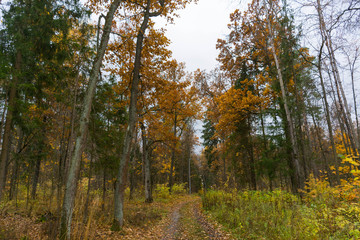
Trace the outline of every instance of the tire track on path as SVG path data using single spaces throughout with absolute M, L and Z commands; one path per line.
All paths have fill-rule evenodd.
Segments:
M 174 208 L 169 218 L 169 223 L 163 234 L 162 240 L 171 240 L 175 239 L 179 240 L 186 239 L 210 239 L 214 240 L 223 239 L 233 239 L 230 234 L 227 234 L 222 231 L 214 224 L 209 221 L 201 211 L 201 203 L 199 199 L 191 198 L 181 203 Z M 183 221 L 187 218 L 186 222 Z M 201 229 L 201 232 L 198 231 Z
M 166 230 L 164 236 L 160 239 L 165 240 L 169 240 L 176 239 L 176 237 L 178 233 L 180 228 L 179 228 L 180 210 L 187 202 L 184 202 L 182 203 L 176 207 L 175 208 L 172 213 L 170 219 L 170 223 Z

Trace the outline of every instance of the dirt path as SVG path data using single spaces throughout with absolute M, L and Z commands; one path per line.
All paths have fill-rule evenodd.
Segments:
M 169 226 L 167 228 L 162 239 L 163 240 L 177 239 L 174 237 L 178 234 L 179 230 L 180 209 L 188 202 L 183 202 L 175 208 L 171 214 Z
M 177 239 L 177 240 L 188 239 L 200 240 L 201 239 L 231 239 L 231 237 L 223 232 L 206 218 L 201 211 L 201 206 L 200 199 L 196 198 L 184 202 L 175 207 L 172 212 L 170 216 L 168 225 L 164 231 L 163 237 L 160 239 L 164 240 Z

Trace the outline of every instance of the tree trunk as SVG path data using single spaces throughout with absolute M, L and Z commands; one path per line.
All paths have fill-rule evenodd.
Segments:
M 271 23 L 267 13 L 267 21 L 269 32 L 269 37 L 272 54 L 274 58 L 275 63 L 280 84 L 282 97 L 283 99 L 287 122 L 287 127 L 289 131 L 292 149 L 291 154 L 291 158 L 292 164 L 294 168 L 294 186 L 292 190 L 293 192 L 297 193 L 299 189 L 303 188 L 304 180 L 301 171 L 300 164 L 298 158 L 298 152 L 293 122 L 289 108 L 287 100 L 286 92 L 282 75 L 280 64 L 276 51 L 275 43 L 273 37 L 273 31 Z M 270 13 L 267 8 L 267 4 L 265 3 L 266 12 Z
M 141 58 L 143 43 L 145 32 L 148 26 L 148 22 L 151 15 L 150 10 L 150 5 L 151 1 L 147 0 L 147 4 L 146 9 L 144 14 L 144 18 L 140 28 L 138 32 L 136 46 L 135 59 L 133 73 L 133 77 L 131 86 L 128 127 L 125 136 L 117 177 L 115 185 L 114 200 L 114 218 L 113 223 L 112 230 L 116 231 L 120 230 L 123 225 L 123 198 L 125 186 L 126 176 L 126 167 L 128 164 L 131 153 L 131 143 L 134 136 L 137 118 L 137 113 L 138 87 L 140 78 Z
M 248 145 L 247 149 L 249 157 L 250 163 L 250 172 L 251 186 L 252 190 L 256 190 L 257 188 L 256 177 L 255 166 L 255 162 L 253 148 L 253 143 L 251 137 L 251 126 L 250 119 L 248 119 L 247 124 L 248 125 L 247 132 L 247 139 Z
M 84 209 L 84 215 L 83 220 L 84 224 L 86 224 L 88 220 L 89 212 L 90 195 L 91 180 L 92 174 L 92 154 L 91 157 L 89 166 L 88 185 L 87 191 L 85 204 Z
M 92 102 L 95 94 L 96 85 L 101 65 L 108 43 L 110 35 L 113 18 L 115 13 L 121 2 L 121 0 L 114 0 L 111 4 L 105 19 L 105 23 L 100 45 L 90 73 L 88 89 L 84 101 L 80 121 L 80 125 L 77 132 L 74 152 L 72 156 L 66 182 L 63 204 L 60 226 L 60 239 L 70 239 L 71 233 L 71 223 L 74 203 L 75 199 L 77 182 L 77 172 L 79 171 L 81 159 L 83 145 L 85 141 L 85 136 L 87 131 Z
M 10 185 L 9 200 L 11 200 L 15 197 L 18 197 L 16 196 L 17 190 L 17 185 L 19 174 L 19 155 L 22 149 L 23 141 L 23 132 L 19 127 L 18 134 L 19 138 L 18 140 L 16 154 L 14 161 L 15 161 L 13 167 Z
M 189 190 L 189 194 L 192 194 L 191 181 L 191 151 L 189 152 L 188 161 L 188 182 Z
M 311 111 L 311 113 L 312 117 L 315 128 L 315 133 L 317 137 L 320 150 L 322 155 L 323 161 L 325 164 L 325 170 L 326 170 L 330 185 L 333 186 L 333 180 L 331 176 L 331 172 L 330 170 L 328 161 L 326 156 L 325 155 L 325 151 L 322 144 L 323 140 L 320 135 L 319 130 L 319 128 L 314 115 Z M 338 174 L 337 177 L 338 179 Z
M 132 147 L 131 151 L 130 160 L 130 164 L 129 168 L 130 176 L 129 175 L 130 187 L 129 200 L 132 200 L 135 191 L 136 185 L 136 173 L 135 175 L 136 168 L 136 147 Z M 137 146 L 137 127 L 135 130 L 135 137 L 134 141 L 133 146 Z M 144 173 L 144 171 L 143 162 L 142 166 L 142 170 Z
M 175 160 L 176 146 L 177 130 L 177 113 L 175 108 L 174 118 L 174 122 L 173 131 L 174 141 L 172 150 L 171 161 L 170 169 L 169 182 L 169 191 L 171 194 L 173 183 L 173 176 Z
M 222 161 L 223 159 L 222 165 L 223 163 L 223 167 L 222 182 L 223 180 L 222 184 L 225 184 L 227 179 L 226 174 L 226 163 L 225 148 L 225 143 L 223 140 L 222 144 L 223 150 L 221 156 L 222 154 Z
M 355 53 L 355 57 L 353 62 L 351 63 L 349 58 L 350 71 L 351 73 L 352 89 L 353 95 L 354 109 L 356 122 L 357 134 L 357 139 L 359 145 L 360 143 L 360 132 L 358 116 L 357 107 L 356 97 L 355 90 L 355 86 L 354 82 L 355 78 L 354 76 L 355 70 L 355 63 L 356 65 L 359 49 L 360 48 L 357 48 Z M 358 146 L 358 151 L 360 151 L 359 148 L 360 146 Z
M 1 154 L 0 157 L 0 202 L 2 197 L 2 193 L 5 186 L 6 173 L 8 154 L 10 146 L 10 141 L 12 124 L 13 114 L 16 102 L 16 97 L 17 85 L 19 80 L 20 70 L 21 68 L 22 56 L 19 50 L 16 54 L 15 68 L 14 71 L 13 80 L 11 84 L 9 98 L 8 102 L 8 106 L 5 125 L 4 130 Z
M 310 129 L 309 126 L 308 122 L 307 115 L 304 110 L 303 114 L 303 118 L 305 129 L 305 134 L 307 139 L 307 143 L 306 145 L 307 147 L 306 152 L 307 158 L 309 162 L 309 166 L 308 167 L 315 177 L 316 175 L 317 177 L 317 170 L 313 160 L 313 145 L 309 129 Z
M 344 122 L 346 127 L 348 131 L 351 147 L 354 154 L 357 155 L 358 149 L 359 148 L 355 132 L 354 127 L 351 121 L 351 115 L 348 106 L 346 98 L 342 85 L 340 75 L 338 69 L 332 44 L 331 36 L 329 31 L 326 26 L 322 12 L 322 7 L 320 1 L 321 0 L 317 0 L 317 4 L 316 9 L 318 13 L 320 29 L 323 38 L 329 54 L 330 63 L 336 87 L 340 108 L 340 109 L 344 115 Z
M 320 50 L 318 58 L 318 67 L 320 82 L 323 95 L 323 97 L 325 108 L 325 112 L 326 120 L 328 127 L 329 136 L 331 144 L 333 160 L 335 164 L 336 174 L 336 180 L 337 184 L 340 184 L 339 172 L 338 171 L 339 164 L 337 158 L 336 148 L 333 133 L 332 124 L 330 118 L 330 113 L 329 106 L 327 98 L 327 94 L 325 88 L 322 72 L 322 51 L 324 43 L 324 39 L 323 41 Z
M 4 124 L 5 118 L 7 111 L 7 98 L 5 98 L 4 106 L 1 119 L 0 130 L 0 143 L 1 141 L 2 134 L 1 134 L 3 131 Z
M 149 157 L 148 152 L 148 146 L 147 142 L 145 126 L 143 125 L 141 125 L 142 136 L 143 146 L 143 155 L 144 171 L 145 191 L 145 202 L 148 203 L 152 203 L 153 201 L 151 187 L 151 173 Z
M 33 176 L 32 185 L 31 198 L 34 200 L 36 197 L 36 192 L 39 178 L 40 174 L 41 158 L 42 151 L 39 151 L 39 155 L 37 157 L 35 164 L 34 174 Z

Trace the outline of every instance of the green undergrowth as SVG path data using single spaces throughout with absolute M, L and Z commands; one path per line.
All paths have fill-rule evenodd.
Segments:
M 228 192 L 211 190 L 206 192 L 202 197 L 203 207 L 207 213 L 232 233 L 235 238 L 240 239 L 360 239 L 359 229 L 360 225 L 360 218 L 358 205 L 355 203 L 348 203 L 340 202 L 336 205 L 332 202 L 330 207 L 326 199 L 303 202 L 300 198 L 287 192 L 278 190 L 270 192 L 260 191 Z
M 164 202 L 168 202 L 174 199 L 175 198 L 177 198 L 186 194 L 186 192 L 185 183 L 181 184 L 175 184 L 172 186 L 172 190 L 170 194 L 169 187 L 168 188 L 167 184 L 157 184 L 153 192 L 154 198 L 157 201 Z

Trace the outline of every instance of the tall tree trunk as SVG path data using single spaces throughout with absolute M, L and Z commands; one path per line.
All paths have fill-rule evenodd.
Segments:
M 129 195 L 129 200 L 132 200 L 134 197 L 135 187 L 136 189 L 135 182 L 135 166 L 136 162 L 135 157 L 132 153 L 130 157 L 129 175 L 129 185 L 130 190 Z M 136 146 L 135 143 L 134 146 Z M 133 150 L 132 152 L 134 152 Z
M 19 174 L 19 155 L 22 149 L 23 141 L 23 132 L 19 127 L 18 132 L 18 137 L 19 135 L 17 146 L 16 155 L 14 161 L 15 161 L 13 167 L 10 185 L 9 199 L 11 200 L 15 197 L 18 197 L 16 196 L 17 190 L 17 185 Z
M 338 121 L 340 129 L 341 136 L 344 146 L 346 153 L 346 155 L 351 154 L 352 149 L 349 137 L 349 130 L 346 126 L 345 122 L 346 118 L 346 116 L 343 111 L 344 110 L 340 105 L 337 96 L 339 97 L 338 93 L 340 93 L 336 90 L 335 90 L 334 86 L 331 80 L 333 76 L 331 73 L 332 70 L 327 67 L 329 66 L 326 66 L 327 73 L 329 77 L 331 89 L 332 96 L 335 107 L 335 117 Z
M 92 171 L 92 160 L 93 156 L 91 153 L 90 165 L 89 163 L 88 182 L 88 186 L 87 191 L 85 204 L 84 209 L 84 215 L 83 220 L 84 224 L 86 224 L 88 220 L 89 212 L 90 194 L 91 183 Z
M 251 136 L 251 125 L 250 118 L 248 118 L 247 121 L 247 133 L 245 137 L 247 138 L 247 149 L 249 157 L 250 163 L 250 172 L 251 186 L 252 190 L 256 190 L 257 188 L 256 178 L 255 165 L 254 152 L 253 148 L 253 144 Z
M 143 145 L 142 143 L 143 151 L 143 155 L 142 153 L 144 168 L 144 172 L 145 192 L 145 202 L 148 203 L 152 203 L 153 201 L 151 187 L 151 175 L 150 162 L 148 152 L 148 146 L 147 142 L 145 126 L 142 123 L 141 127 L 142 137 Z
M 326 28 L 326 24 L 323 15 L 320 0 L 317 0 L 317 4 L 316 9 L 318 13 L 320 30 L 329 54 L 330 63 L 338 96 L 338 102 L 340 106 L 340 109 L 344 115 L 344 122 L 346 127 L 348 131 L 351 147 L 354 154 L 357 155 L 358 149 L 359 148 L 355 132 L 354 127 L 351 121 L 351 116 L 347 102 L 346 96 L 343 89 L 340 76 L 335 57 L 335 53 L 333 49 L 330 31 Z
M 43 153 L 45 141 L 45 126 L 44 124 L 42 127 L 42 130 L 40 130 L 40 135 L 37 144 L 38 152 L 37 150 L 37 155 L 35 163 L 33 177 L 32 181 L 32 185 L 31 198 L 34 200 L 36 197 L 37 186 L 38 184 L 40 174 L 41 164 L 42 158 L 44 153 Z M 38 106 L 40 106 L 40 101 L 38 101 Z M 43 124 L 45 123 L 45 119 L 43 122 Z
M 303 188 L 304 180 L 301 171 L 300 164 L 298 158 L 298 152 L 293 122 L 289 108 L 287 99 L 285 87 L 282 75 L 280 63 L 278 57 L 276 53 L 276 49 L 274 39 L 274 34 L 270 20 L 269 15 L 267 13 L 267 21 L 269 32 L 269 37 L 272 54 L 274 58 L 275 63 L 280 84 L 282 97 L 283 99 L 287 122 L 287 129 L 288 127 L 290 137 L 292 150 L 291 155 L 292 164 L 294 168 L 294 178 L 295 182 L 294 182 L 292 191 L 296 193 L 298 192 L 298 189 Z M 267 7 L 267 3 L 265 3 L 266 12 L 269 13 Z M 272 8 L 270 5 L 270 9 Z
M 15 70 L 14 68 L 13 80 L 10 87 L 10 91 L 5 125 L 4 130 L 1 154 L 0 157 L 0 202 L 2 197 L 2 193 L 5 186 L 6 173 L 8 154 L 10 146 L 10 141 L 12 124 L 13 114 L 16 102 L 16 97 L 17 85 L 19 80 L 22 58 L 20 51 L 16 52 Z
M 67 159 L 71 159 L 73 147 L 74 137 L 75 139 L 74 132 L 75 123 L 76 115 L 76 108 L 78 92 L 78 89 L 79 75 L 76 79 L 73 92 L 74 91 L 72 107 L 71 111 L 70 124 L 70 131 L 68 135 L 64 141 L 63 142 L 64 146 L 60 152 L 58 170 L 57 193 L 57 207 L 59 215 L 61 211 L 61 197 L 64 183 L 64 179 L 67 174 L 68 164 L 69 160 Z M 64 115 L 64 120 L 63 124 L 64 138 L 65 138 L 65 113 Z
M 317 177 L 317 171 L 316 166 L 313 160 L 313 145 L 309 129 L 310 129 L 308 122 L 307 115 L 304 110 L 303 114 L 303 118 L 305 130 L 305 134 L 307 139 L 306 144 L 307 148 L 306 149 L 306 153 L 308 161 L 309 166 L 308 167 L 315 177 L 316 175 Z
M 226 163 L 225 148 L 225 141 L 222 141 L 223 149 L 221 156 L 223 161 L 222 164 L 223 164 L 223 168 L 222 181 L 223 181 L 222 184 L 225 184 L 227 179 L 226 172 Z
M 130 174 L 129 179 L 130 183 L 130 187 L 129 200 L 133 199 L 134 191 L 135 193 L 136 183 L 136 177 L 135 173 L 136 169 L 136 162 L 137 158 L 136 153 L 136 147 L 132 147 L 131 152 L 130 159 L 129 163 L 130 162 L 129 170 Z M 133 144 L 133 146 L 137 146 L 137 128 L 135 128 L 135 136 Z M 142 165 L 142 170 L 144 173 L 144 162 Z
M 191 151 L 189 151 L 188 162 L 188 182 L 189 190 L 189 194 L 192 194 L 191 178 Z
M 359 145 L 360 143 L 360 132 L 359 121 L 358 117 L 357 106 L 355 90 L 355 86 L 354 82 L 355 78 L 354 76 L 355 70 L 355 65 L 357 61 L 358 56 L 359 58 L 358 52 L 359 54 L 359 48 L 357 48 L 355 53 L 355 57 L 352 63 L 351 62 L 349 58 L 349 61 L 350 69 L 352 85 L 353 100 L 354 104 L 354 109 L 356 122 L 357 134 L 357 140 Z M 360 151 L 359 148 L 360 146 L 358 146 L 358 152 L 359 150 Z
M 322 46 L 321 46 L 318 58 L 318 64 L 317 66 L 319 74 L 320 81 L 322 92 L 325 108 L 325 112 L 326 120 L 328 128 L 329 135 L 332 151 L 333 162 L 335 163 L 336 175 L 336 183 L 340 185 L 340 181 L 338 169 L 339 165 L 337 157 L 336 148 L 333 133 L 332 123 L 331 123 L 329 106 L 327 98 L 327 95 L 325 87 L 324 80 L 322 73 L 322 56 L 324 43 L 324 39 L 322 42 Z
M 171 194 L 173 183 L 174 168 L 175 160 L 176 149 L 177 127 L 177 113 L 175 108 L 174 119 L 173 133 L 174 141 L 172 150 L 171 161 L 170 169 L 169 182 L 169 190 Z
M 69 144 L 70 138 L 67 138 L 68 142 L 66 144 L 65 131 L 65 125 L 66 119 L 65 114 L 64 112 L 63 121 L 63 126 L 61 140 L 60 139 L 59 159 L 57 173 L 57 181 L 56 179 L 57 192 L 56 196 L 57 200 L 57 211 L 59 215 L 61 211 L 61 197 L 63 184 L 65 172 L 65 165 L 67 153 L 67 148 L 66 150 L 65 143 L 67 147 Z
M 32 185 L 31 198 L 34 200 L 36 198 L 36 194 L 38 182 L 40 174 L 41 159 L 42 151 L 39 151 L 35 164 L 34 172 L 33 176 Z
M 125 136 L 117 177 L 115 185 L 114 200 L 114 217 L 112 229 L 115 230 L 120 230 L 123 224 L 123 198 L 125 186 L 126 176 L 126 167 L 128 164 L 131 153 L 131 143 L 134 136 L 137 118 L 137 113 L 138 87 L 140 78 L 141 58 L 143 46 L 143 43 L 145 32 L 148 26 L 148 22 L 150 17 L 159 15 L 162 13 L 150 13 L 151 4 L 151 0 L 147 0 L 147 3 L 143 21 L 139 30 L 137 37 L 135 57 L 133 73 L 133 77 L 131 86 L 128 127 Z
M 322 144 L 323 143 L 323 139 L 321 137 L 319 132 L 319 128 L 317 122 L 313 113 L 311 112 L 312 117 L 315 128 L 315 133 L 317 137 L 320 150 L 322 155 L 323 161 L 325 165 L 325 170 L 326 170 L 330 185 L 333 186 L 333 180 L 331 176 L 331 172 L 329 166 L 330 166 L 327 157 L 325 155 L 325 151 Z
M 93 64 L 89 79 L 89 83 L 86 95 L 84 101 L 81 115 L 79 128 L 77 132 L 74 152 L 72 156 L 66 182 L 60 226 L 60 239 L 70 239 L 71 233 L 71 223 L 74 203 L 75 199 L 77 183 L 77 172 L 79 171 L 81 159 L 83 145 L 85 141 L 86 132 L 87 132 L 91 107 L 94 96 L 99 73 L 102 62 L 108 43 L 110 35 L 112 23 L 114 15 L 122 0 L 114 0 L 111 4 L 105 19 L 105 23 L 101 40 L 100 46 Z
M 0 128 L 0 143 L 1 141 L 2 135 L 4 124 L 5 118 L 7 111 L 7 98 L 5 98 L 4 106 L 1 119 Z

